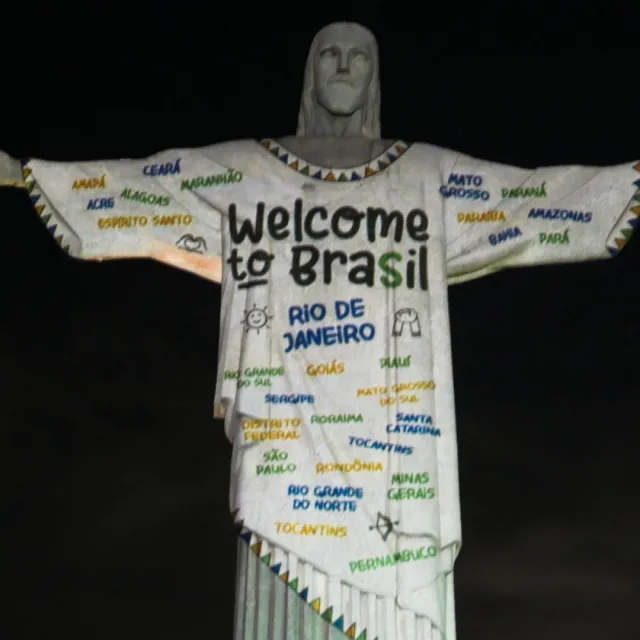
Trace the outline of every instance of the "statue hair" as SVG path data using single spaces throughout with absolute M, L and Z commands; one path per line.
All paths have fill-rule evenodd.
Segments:
M 315 36 L 310 47 L 306 63 L 303 88 L 296 135 L 298 138 L 313 134 L 312 128 L 315 120 L 315 112 L 318 106 L 314 96 L 314 65 L 317 52 L 323 35 L 332 28 L 345 23 L 333 23 L 322 28 Z M 380 97 L 379 58 L 377 42 L 374 35 L 363 26 L 352 23 L 369 36 L 372 55 L 372 74 L 366 102 L 363 108 L 362 127 L 361 132 L 363 136 L 373 139 L 381 138 L 380 111 L 381 98 Z

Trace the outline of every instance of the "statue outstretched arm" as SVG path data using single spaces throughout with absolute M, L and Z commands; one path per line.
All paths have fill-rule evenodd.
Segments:
M 222 270 L 221 248 L 222 214 L 204 199 L 200 182 L 197 194 L 192 188 L 198 176 L 211 176 L 213 186 L 216 180 L 233 180 L 234 172 L 214 161 L 205 148 L 162 151 L 148 158 L 79 162 L 57 162 L 34 159 L 19 161 L 0 153 L 0 186 L 12 186 L 26 189 L 37 213 L 61 248 L 73 257 L 94 260 L 132 258 L 151 258 L 220 283 Z
M 528 170 L 479 160 L 459 154 L 451 155 L 443 173 L 443 183 L 440 189 L 445 214 L 449 284 L 473 279 L 506 268 L 522 266 L 595 260 L 616 256 L 640 224 L 640 163 L 633 162 L 607 167 L 562 166 Z
M 0 187 L 6 187 L 27 188 L 22 174 L 20 161 L 12 157 L 5 153 L 0 151 Z

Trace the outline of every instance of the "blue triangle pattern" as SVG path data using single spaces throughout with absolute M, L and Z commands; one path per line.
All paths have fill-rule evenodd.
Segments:
M 264 148 L 279 159 L 282 163 L 303 175 L 307 176 L 320 180 L 326 180 L 322 173 L 329 170 L 330 177 L 334 171 L 327 168 L 310 167 L 305 161 L 284 149 L 275 141 L 270 139 L 264 139 L 259 142 Z M 367 174 L 367 167 L 363 166 L 358 169 L 349 169 L 352 171 L 351 176 L 347 179 L 347 174 L 343 172 L 338 182 L 353 181 L 359 181 L 376 173 L 395 161 L 406 152 L 410 145 L 401 141 L 396 141 L 393 146 L 395 151 L 384 151 L 377 159 L 379 163 L 379 168 Z M 340 171 L 336 169 L 335 172 Z

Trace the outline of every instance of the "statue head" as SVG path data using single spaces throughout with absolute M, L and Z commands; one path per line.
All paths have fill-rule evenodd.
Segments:
M 359 135 L 374 139 L 380 138 L 380 96 L 378 51 L 376 39 L 369 30 L 357 23 L 333 23 L 320 30 L 316 35 L 311 45 L 306 65 L 302 98 L 298 122 L 297 137 L 336 134 L 336 127 L 330 125 L 338 121 L 344 122 L 343 135 Z

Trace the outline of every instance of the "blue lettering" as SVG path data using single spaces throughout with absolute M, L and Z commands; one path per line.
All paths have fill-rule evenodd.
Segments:
M 417 424 L 387 424 L 386 429 L 387 433 L 399 433 L 417 435 L 428 435 L 436 437 L 441 437 L 441 430 L 428 426 Z
M 371 341 L 375 337 L 376 331 L 375 326 L 370 323 L 363 323 L 359 325 L 349 324 L 325 326 L 312 329 L 310 328 L 300 330 L 295 333 L 287 332 L 282 335 L 286 342 L 285 354 L 294 350 L 307 349 L 312 346 L 331 346 L 337 344 L 344 344 L 366 342 Z
M 560 209 L 550 209 L 532 208 L 528 214 L 528 218 L 538 218 L 548 220 L 556 220 L 576 222 L 586 224 L 591 222 L 593 216 L 591 212 L 576 211 Z
M 490 193 L 486 190 L 465 188 L 463 187 L 450 186 L 442 185 L 439 190 L 440 194 L 445 198 L 450 198 L 487 201 L 490 197 Z
M 160 176 L 180 174 L 181 170 L 180 163 L 180 157 L 173 162 L 168 162 L 161 164 L 148 164 L 143 167 L 143 174 L 149 176 Z
M 322 321 L 326 315 L 326 306 L 321 303 L 315 303 L 311 305 L 305 304 L 302 306 L 293 305 L 289 307 L 288 311 L 289 325 L 292 326 L 297 322 L 304 324 L 312 321 Z
M 284 395 L 276 394 L 265 394 L 265 403 L 274 404 L 315 404 L 315 398 L 313 395 L 293 394 Z
M 413 451 L 413 446 L 408 446 L 394 445 L 390 443 L 353 436 L 349 436 L 348 439 L 349 445 L 359 447 L 379 450 L 407 455 L 412 455 Z
M 287 495 L 307 495 L 309 491 L 309 487 L 306 485 L 288 485 Z
M 483 182 L 482 176 L 471 174 L 460 174 L 450 173 L 448 180 L 448 184 L 453 184 L 457 186 L 473 186 L 480 187 Z
M 357 504 L 355 501 L 343 500 L 316 500 L 314 504 L 315 509 L 317 510 L 333 512 L 338 511 L 346 511 L 355 512 L 357 509 Z
M 342 320 L 350 315 L 354 317 L 364 317 L 365 309 L 362 298 L 353 298 L 348 301 L 336 300 L 335 303 L 335 311 L 337 320 Z
M 108 198 L 97 198 L 89 200 L 87 207 L 87 210 L 112 209 L 115 204 L 113 196 Z
M 430 415 L 420 414 L 406 414 L 399 411 L 396 415 L 396 420 L 399 422 L 408 422 L 426 424 L 432 424 L 432 418 Z
M 363 488 L 356 488 L 349 486 L 339 487 L 341 486 L 315 486 L 313 493 L 314 497 L 325 498 L 329 497 L 336 498 L 349 498 L 362 499 L 364 494 Z
M 497 245 L 520 236 L 522 236 L 522 233 L 517 226 L 503 230 L 496 234 L 490 234 L 488 238 L 491 245 Z

